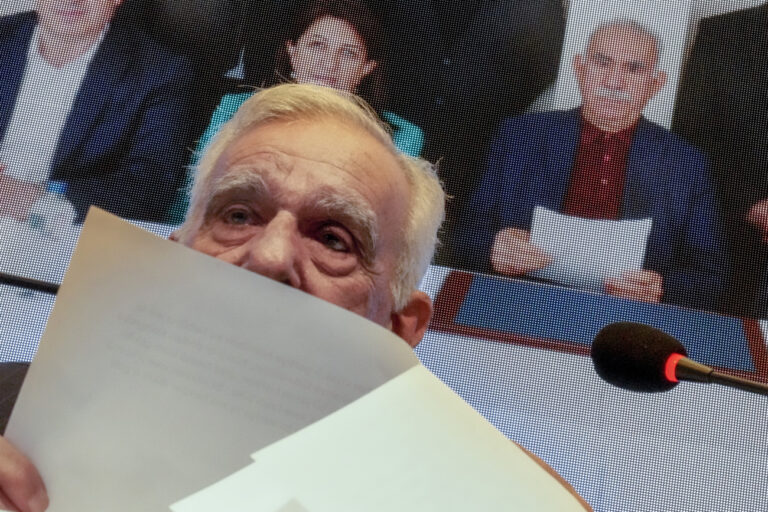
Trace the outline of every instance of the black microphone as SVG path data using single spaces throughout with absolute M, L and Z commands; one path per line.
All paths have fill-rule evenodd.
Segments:
M 687 358 L 687 353 L 683 345 L 675 338 L 659 330 L 644 324 L 629 322 L 618 322 L 606 326 L 598 333 L 593 342 L 591 352 L 594 367 L 599 376 L 608 382 L 624 389 L 642 392 L 655 392 L 666 391 L 674 387 L 681 380 L 705 383 L 715 383 L 768 396 L 768 385 L 718 372 L 710 367 Z

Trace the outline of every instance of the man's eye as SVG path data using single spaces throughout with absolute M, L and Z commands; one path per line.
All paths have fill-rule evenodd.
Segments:
M 232 208 L 228 209 L 224 212 L 223 217 L 224 221 L 229 224 L 240 225 L 244 225 L 249 224 L 253 222 L 254 216 L 252 212 L 244 208 L 241 207 L 237 208 Z
M 592 59 L 595 64 L 601 67 L 606 67 L 610 64 L 610 60 L 607 56 L 599 54 L 597 54 L 592 56 Z
M 360 53 L 356 50 L 351 48 L 344 48 L 341 53 L 343 57 L 350 59 L 357 59 Z
M 331 230 L 324 230 L 320 232 L 319 237 L 320 242 L 326 247 L 337 252 L 349 252 L 351 249 L 351 242 L 350 242 L 340 235 Z

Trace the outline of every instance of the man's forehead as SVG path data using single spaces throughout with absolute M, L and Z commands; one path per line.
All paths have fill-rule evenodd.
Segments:
M 657 48 L 656 41 L 649 35 L 634 27 L 628 26 L 615 26 L 611 27 L 605 27 L 596 31 L 590 39 L 587 51 L 591 53 L 599 53 L 614 56 L 620 56 L 633 59 L 655 60 Z
M 345 127 L 322 122 L 314 123 L 268 123 L 249 130 L 234 139 L 223 151 L 215 166 L 212 181 L 217 184 L 224 176 L 247 173 L 261 175 L 267 183 L 286 180 L 290 188 L 298 186 L 305 193 L 307 184 L 327 191 L 334 189 L 363 198 L 372 205 L 390 202 L 394 197 L 407 195 L 408 183 L 394 156 L 376 139 L 364 132 L 354 132 Z
M 391 167 L 394 160 L 377 140 L 363 130 L 355 129 L 337 121 L 314 120 L 302 121 L 280 121 L 263 124 L 246 130 L 230 142 L 222 153 L 217 166 L 220 170 L 247 161 L 262 162 L 276 171 L 289 173 L 296 167 L 328 166 L 351 176 L 368 173 L 374 168 Z

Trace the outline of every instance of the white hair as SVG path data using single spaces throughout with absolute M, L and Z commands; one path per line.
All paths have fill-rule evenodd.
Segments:
M 629 18 L 614 18 L 602 22 L 596 26 L 590 34 L 587 40 L 585 51 L 592 43 L 596 35 L 603 30 L 616 28 L 623 29 L 630 29 L 652 40 L 656 54 L 656 58 L 654 63 L 654 67 L 658 66 L 663 50 L 662 41 L 659 35 L 652 29 L 646 25 L 635 19 Z
M 308 84 L 282 84 L 259 91 L 247 100 L 230 120 L 224 124 L 205 149 L 198 162 L 193 185 L 190 192 L 190 204 L 185 221 L 177 233 L 180 242 L 188 242 L 203 226 L 208 205 L 214 193 L 213 169 L 226 147 L 244 133 L 269 122 L 323 119 L 334 119 L 363 129 L 391 151 L 409 185 L 410 195 L 406 224 L 400 232 L 403 247 L 396 265 L 395 278 L 391 286 L 396 311 L 407 305 L 411 293 L 416 290 L 431 260 L 438 241 L 437 234 L 444 219 L 445 195 L 433 165 L 425 160 L 408 156 L 397 150 L 387 129 L 372 109 L 360 98 L 331 88 Z

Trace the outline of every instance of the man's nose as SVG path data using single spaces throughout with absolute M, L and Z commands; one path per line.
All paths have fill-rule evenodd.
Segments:
M 264 226 L 260 233 L 251 238 L 243 247 L 243 251 L 236 265 L 296 288 L 300 288 L 301 282 L 299 269 L 300 243 L 300 238 L 295 219 L 289 215 L 280 213 L 272 219 Z
M 323 62 L 323 67 L 326 72 L 334 72 L 338 69 L 340 62 L 340 58 L 337 52 L 329 52 Z
M 609 68 L 605 77 L 604 85 L 609 88 L 616 90 L 623 90 L 626 85 L 626 77 L 624 71 L 618 65 L 614 65 Z

